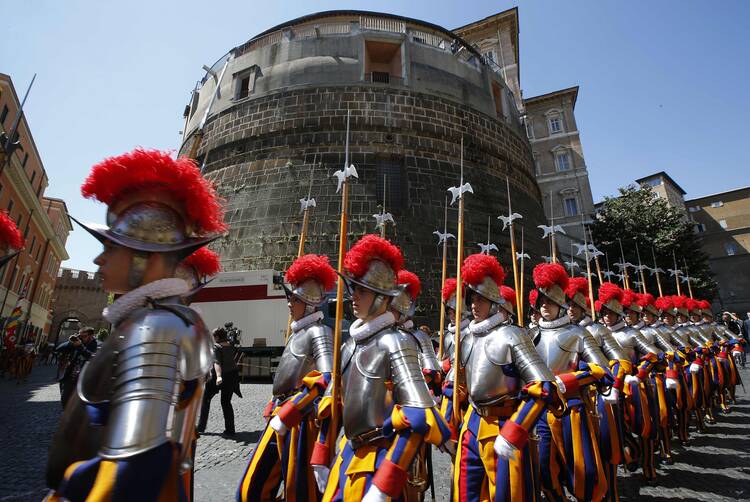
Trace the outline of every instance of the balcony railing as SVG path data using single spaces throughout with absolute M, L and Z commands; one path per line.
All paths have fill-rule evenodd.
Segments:
M 388 73 L 384 72 L 367 72 L 364 77 L 365 82 L 386 84 L 395 85 L 403 85 L 404 81 L 402 77 L 393 76 Z
M 406 26 L 405 22 L 394 19 L 368 16 L 360 16 L 360 28 L 363 30 L 385 31 L 395 33 L 406 33 Z

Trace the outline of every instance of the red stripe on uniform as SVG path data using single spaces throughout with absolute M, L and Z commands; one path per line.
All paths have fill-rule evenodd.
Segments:
M 272 296 L 268 295 L 268 287 L 265 285 L 250 285 L 248 286 L 236 286 L 226 287 L 204 288 L 195 294 L 192 301 L 193 303 L 208 302 L 231 301 L 258 300 L 271 299 L 282 299 L 286 296 Z

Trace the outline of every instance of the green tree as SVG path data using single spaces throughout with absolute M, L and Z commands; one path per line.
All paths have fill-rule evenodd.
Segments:
M 638 187 L 631 185 L 619 189 L 619 197 L 606 197 L 591 227 L 594 241 L 598 248 L 608 255 L 600 258 L 601 267 L 606 269 L 606 260 L 613 271 L 617 271 L 613 263 L 622 261 L 620 242 L 625 262 L 638 265 L 638 250 L 640 254 L 641 263 L 653 268 L 655 255 L 657 265 L 666 272 L 660 275 L 663 294 L 677 294 L 675 279 L 667 270 L 676 268 L 689 274 L 694 297 L 711 300 L 715 296 L 717 287 L 709 267 L 707 255 L 702 251 L 700 238 L 694 231 L 694 226 L 679 209 L 669 207 L 664 199 L 657 196 L 649 186 Z M 644 269 L 647 291 L 658 296 L 656 276 Z M 639 272 L 629 268 L 631 288 L 636 290 L 633 280 L 641 281 Z M 680 282 L 681 293 L 688 295 L 689 288 L 687 282 Z
M 98 333 L 97 338 L 99 341 L 104 342 L 108 336 L 109 335 L 109 331 L 105 328 L 101 328 Z

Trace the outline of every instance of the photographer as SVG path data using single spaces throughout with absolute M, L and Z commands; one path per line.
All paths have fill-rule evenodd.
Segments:
M 77 385 L 78 377 L 84 364 L 94 355 L 98 347 L 94 334 L 94 327 L 83 327 L 78 333 L 71 336 L 68 341 L 60 344 L 55 350 L 59 357 L 65 357 L 67 361 L 63 371 L 62 377 L 59 380 L 62 407 L 64 408 L 68 400 L 75 390 Z
M 226 328 L 219 327 L 212 332 L 215 344 L 213 348 L 214 360 L 214 367 L 206 383 L 197 430 L 200 434 L 204 432 L 207 424 L 211 400 L 216 394 L 220 392 L 220 400 L 224 417 L 225 428 L 223 435 L 235 435 L 234 412 L 231 404 L 232 394 L 236 393 L 238 397 L 242 397 L 239 387 L 239 375 L 238 368 L 234 360 L 235 350 L 229 341 Z

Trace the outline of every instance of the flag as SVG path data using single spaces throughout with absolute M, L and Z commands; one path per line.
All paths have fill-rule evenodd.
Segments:
M 5 331 L 3 339 L 5 348 L 9 350 L 14 349 L 18 338 L 16 334 L 16 331 L 23 313 L 22 304 L 27 294 L 28 284 L 28 280 L 22 290 L 18 299 L 5 324 Z

